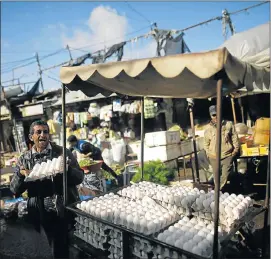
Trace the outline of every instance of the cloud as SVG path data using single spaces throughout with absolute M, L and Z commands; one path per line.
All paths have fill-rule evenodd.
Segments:
M 77 48 L 88 47 L 83 49 L 92 52 L 105 48 L 105 46 L 108 48 L 114 44 L 122 42 L 128 38 L 125 36 L 133 31 L 133 29 L 129 23 L 125 15 L 121 15 L 114 9 L 108 6 L 100 5 L 92 10 L 88 19 L 85 23 L 87 26 L 86 30 L 76 28 L 78 29 L 73 30 L 71 36 L 67 36 L 67 32 L 62 31 L 61 35 L 62 41 L 62 45 L 65 46 L 68 44 L 71 48 Z M 123 60 L 138 58 L 142 58 L 151 56 L 155 56 L 156 45 L 154 41 L 149 41 L 145 39 L 141 39 L 136 43 L 133 44 L 129 43 L 124 47 L 124 53 Z

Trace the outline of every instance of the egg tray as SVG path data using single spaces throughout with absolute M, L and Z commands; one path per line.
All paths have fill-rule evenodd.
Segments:
M 86 218 L 94 220 L 105 225 L 109 228 L 122 232 L 123 238 L 123 250 L 126 250 L 123 252 L 124 258 L 131 258 L 131 251 L 126 252 L 128 246 L 128 250 L 131 249 L 130 244 L 129 237 L 137 237 L 149 241 L 153 247 L 161 246 L 162 248 L 166 248 L 172 251 L 176 252 L 184 258 L 207 259 L 203 257 L 186 251 L 175 247 L 155 239 L 153 236 L 146 236 L 123 227 L 103 220 L 94 216 L 88 214 L 76 208 L 76 205 L 81 201 L 74 203 L 67 207 L 68 210 L 75 213 L 77 215 Z M 220 253 L 223 253 L 226 248 L 228 242 L 232 237 L 241 227 L 244 223 L 252 220 L 255 216 L 264 211 L 262 207 L 259 208 L 245 216 L 242 220 L 240 220 L 235 224 L 233 229 L 229 232 L 227 236 L 225 236 L 221 242 L 222 248 Z M 122 187 L 110 192 L 116 193 L 126 187 Z M 102 194 L 97 196 L 102 196 L 106 194 Z M 176 224 L 173 223 L 167 227 Z M 94 199 L 91 198 L 87 200 Z
M 54 179 L 52 178 L 56 176 L 56 175 L 63 174 L 63 172 L 57 172 L 57 173 L 52 175 L 43 177 L 41 178 L 35 179 L 27 177 L 26 177 L 24 181 L 27 182 L 34 182 L 48 180 L 48 179 L 50 180 Z
M 183 256 L 187 256 L 183 258 L 205 259 L 207 258 L 205 258 L 200 256 L 175 247 L 167 244 L 155 239 L 153 234 L 149 236 L 144 235 L 122 226 L 103 220 L 92 215 L 88 214 L 83 211 L 78 209 L 76 205 L 82 201 L 78 201 L 66 207 L 66 209 L 76 214 L 77 216 L 82 217 L 85 219 L 93 220 L 98 223 L 102 224 L 108 227 L 108 229 L 112 229 L 117 230 L 122 232 L 123 240 L 122 239 L 123 251 L 123 258 L 130 258 L 131 254 L 132 254 L 130 250 L 129 252 L 130 245 L 129 247 L 130 239 L 127 237 L 137 237 L 148 241 L 154 246 L 160 245 L 164 248 L 168 248 L 170 250 L 175 251 Z M 122 187 L 110 192 L 117 194 L 117 192 L 126 187 Z M 176 221 L 166 227 L 167 228 L 176 223 Z M 98 195 L 95 197 L 103 196 L 107 193 L 102 194 Z M 87 201 L 93 199 L 93 197 L 86 200 Z M 88 241 L 83 240 L 87 243 Z
M 181 259 L 196 258 L 200 258 L 193 255 L 192 257 L 173 250 L 167 247 L 168 246 L 163 246 L 159 244 L 150 242 L 146 240 L 138 238 L 139 237 L 133 237 L 133 241 L 131 243 L 131 252 L 134 257 L 131 258 L 141 258 L 148 259 L 146 258 L 155 259 L 162 259 L 160 258 L 166 259 L 170 258 L 171 259 Z
M 157 203 L 165 208 L 174 212 L 180 215 L 189 216 L 193 215 L 192 214 L 192 212 L 191 208 L 186 208 L 179 206 L 173 205 L 169 203 L 162 202 L 156 199 L 154 199 Z
M 220 221 L 219 225 L 223 228 L 222 229 L 228 232 L 230 232 L 231 229 L 236 228 L 234 227 L 240 223 L 238 222 L 243 222 L 241 221 L 252 213 L 254 212 L 257 207 L 256 206 L 253 206 L 249 207 L 247 212 L 243 217 L 239 219 L 235 219 L 231 225 L 225 224 L 225 220 L 223 220 L 223 216 L 221 221 L 221 214 L 220 217 Z M 204 213 L 204 215 L 199 212 L 193 212 L 192 214 L 193 216 L 208 220 L 213 221 L 213 218 L 212 213 Z

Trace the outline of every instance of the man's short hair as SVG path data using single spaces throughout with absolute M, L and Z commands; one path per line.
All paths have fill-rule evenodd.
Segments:
M 37 126 L 47 126 L 49 132 L 49 124 L 48 126 L 47 122 L 40 120 L 36 120 L 38 121 L 34 121 L 30 126 L 30 127 L 29 131 L 32 136 L 34 133 L 34 127 Z
M 69 136 L 67 140 L 69 143 L 73 142 L 77 142 L 78 141 L 75 135 L 70 135 L 72 136 Z

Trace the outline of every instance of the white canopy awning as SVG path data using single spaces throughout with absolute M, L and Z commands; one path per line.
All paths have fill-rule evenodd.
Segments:
M 85 94 L 80 91 L 79 91 L 77 92 L 74 92 L 77 95 L 73 96 L 72 95 L 73 92 L 71 92 L 66 93 L 66 104 L 71 104 L 88 101 L 92 101 L 100 99 L 103 99 L 107 97 L 101 94 L 98 94 L 92 97 L 89 97 L 85 95 Z M 62 99 L 60 99 L 51 106 L 58 106 L 62 105 Z M 112 97 L 118 96 L 114 93 L 113 93 L 109 96 Z
M 62 67 L 60 71 L 60 80 L 71 90 L 80 90 L 90 97 L 100 93 L 107 97 L 113 92 L 131 96 L 143 96 L 173 98 L 207 98 L 216 96 L 216 83 L 219 78 L 223 78 L 223 90 L 224 94 L 228 94 L 245 86 L 252 89 L 256 86 L 260 88 L 269 88 L 270 82 L 270 75 L 268 70 L 264 68 L 251 65 L 236 58 L 230 54 L 226 48 L 219 49 L 207 52 L 183 54 L 168 56 L 127 61 L 72 67 Z

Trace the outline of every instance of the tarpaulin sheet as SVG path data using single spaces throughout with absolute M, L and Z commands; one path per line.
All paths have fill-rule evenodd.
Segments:
M 270 76 L 269 71 L 264 68 L 255 66 L 242 61 L 231 55 L 226 48 L 199 53 L 180 54 L 176 55 L 127 61 L 101 64 L 95 64 L 77 67 L 62 67 L 60 71 L 60 80 L 71 90 L 80 90 L 90 97 L 100 93 L 108 97 L 112 92 L 132 96 L 142 96 L 172 98 L 207 98 L 216 96 L 216 82 L 219 77 L 224 77 L 223 94 L 227 94 L 245 86 L 249 89 L 253 89 L 255 85 L 260 88 L 269 87 L 270 81 Z

